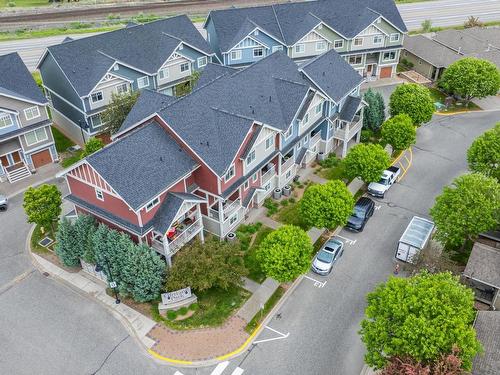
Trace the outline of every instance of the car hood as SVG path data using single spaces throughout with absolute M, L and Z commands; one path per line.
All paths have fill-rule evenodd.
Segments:
M 369 184 L 368 188 L 375 191 L 380 191 L 382 192 L 386 190 L 386 186 L 378 183 L 377 182 L 373 182 Z
M 313 266 L 317 269 L 319 270 L 326 271 L 331 267 L 331 263 L 327 263 L 323 262 L 316 258 L 315 258 L 313 262 Z
M 0 204 L 4 204 L 7 203 L 7 197 L 0 195 Z
M 363 219 L 353 215 L 348 218 L 348 224 L 355 226 L 361 226 L 363 222 Z

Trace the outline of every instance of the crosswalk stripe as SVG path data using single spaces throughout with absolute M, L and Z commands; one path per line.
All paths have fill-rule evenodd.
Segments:
M 212 371 L 211 375 L 221 375 L 227 366 L 229 365 L 229 361 L 225 361 L 218 364 L 214 370 Z
M 232 372 L 232 374 L 230 375 L 239 375 L 243 374 L 244 370 L 242 368 L 238 367 Z
M 176 375 L 182 375 L 184 374 L 179 371 L 177 371 L 173 374 Z

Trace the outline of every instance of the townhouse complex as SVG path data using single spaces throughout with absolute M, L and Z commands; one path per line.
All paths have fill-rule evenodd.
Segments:
M 278 51 L 244 69 L 239 70 L 214 64 L 206 66 L 194 91 L 180 99 L 152 91 L 144 90 L 121 128 L 114 136 L 114 142 L 79 163 L 65 173 L 71 194 L 66 198 L 75 205 L 76 212 L 92 214 L 100 221 L 130 234 L 135 241 L 148 243 L 170 262 L 171 256 L 196 235 L 203 238 L 203 230 L 223 238 L 244 219 L 249 210 L 262 204 L 275 188 L 282 188 L 291 181 L 299 169 L 311 163 L 319 153 L 326 154 L 336 150 L 345 153 L 349 141 L 359 137 L 362 126 L 361 110 L 364 104 L 358 94 L 363 79 L 336 51 L 332 50 L 313 59 L 300 67 L 282 52 Z
M 175 94 L 176 86 L 187 82 L 193 72 L 202 68 L 209 62 L 217 60 L 209 45 L 191 22 L 187 16 L 183 15 L 141 25 L 130 24 L 126 28 L 77 40 L 66 39 L 63 43 L 48 48 L 38 64 L 54 121 L 63 132 L 75 141 L 81 144 L 91 136 L 102 132 L 103 122 L 100 115 L 112 99 L 112 93 L 120 94 L 131 91 L 150 89 L 171 95 Z
M 333 49 L 346 59 L 360 74 L 369 79 L 392 77 L 396 72 L 396 68 L 406 29 L 405 25 L 393 0 L 317 0 L 319 1 L 296 2 L 265 6 L 211 11 L 204 25 L 207 32 L 207 39 L 212 48 L 224 65 L 237 66 L 244 66 L 259 60 L 276 51 L 282 51 L 295 61 L 302 62 Z
M 35 82 L 33 78 L 17 53 L 12 53 L 0 57 L 0 182 L 8 181 L 14 182 L 31 175 L 38 167 L 58 160 L 58 156 L 55 148 L 51 130 L 51 123 L 47 110 L 48 102 Z

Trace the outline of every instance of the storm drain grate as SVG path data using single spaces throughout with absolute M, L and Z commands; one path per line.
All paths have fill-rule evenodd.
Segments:
M 38 244 L 44 247 L 47 247 L 54 242 L 50 237 L 46 237 L 41 240 L 40 240 Z

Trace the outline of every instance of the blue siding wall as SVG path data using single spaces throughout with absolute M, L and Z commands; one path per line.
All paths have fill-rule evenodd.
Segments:
M 112 73 L 130 80 L 132 80 L 131 86 L 133 91 L 138 90 L 137 79 L 142 77 L 146 75 L 146 74 L 124 66 L 119 64 L 118 63 L 119 67 L 118 70 L 112 70 Z M 149 82 L 149 86 L 144 88 L 147 88 L 154 89 L 154 81 L 150 75 Z
M 52 102 L 54 109 L 61 113 L 72 121 L 77 125 L 79 120 L 83 123 L 85 119 L 84 115 L 73 107 L 68 104 L 54 95 L 52 97 Z
M 17 121 L 16 116 L 12 114 L 6 113 L 11 119 L 13 124 L 11 126 L 0 128 L 0 135 L 6 134 L 14 130 L 18 129 L 18 125 Z M 4 113 L 6 112 L 1 112 L 0 110 L 0 115 L 6 114 Z
M 231 59 L 231 52 L 225 54 L 224 64 L 231 65 L 249 64 L 259 60 L 263 58 L 272 53 L 272 48 L 276 46 L 282 45 L 276 41 L 272 38 L 260 31 L 259 30 L 257 35 L 251 34 L 252 38 L 260 42 L 269 48 L 262 47 L 264 52 L 262 56 L 254 57 L 253 52 L 254 48 L 259 48 L 252 39 L 246 37 L 240 42 L 241 46 L 247 48 L 234 48 L 234 50 L 241 50 L 241 59 L 235 60 Z
M 202 69 L 198 65 L 197 59 L 200 57 L 207 56 L 207 62 L 209 62 L 209 57 L 205 54 L 191 48 L 189 46 L 183 45 L 182 49 L 178 49 L 176 52 L 180 54 L 189 59 L 194 60 L 192 66 L 195 70 L 197 70 Z
M 211 18 L 209 18 L 206 24 L 207 37 L 207 39 L 209 34 L 210 36 L 208 41 L 211 46 L 213 50 L 217 55 L 221 61 L 223 60 L 218 41 L 217 33 L 215 32 L 215 28 Z

